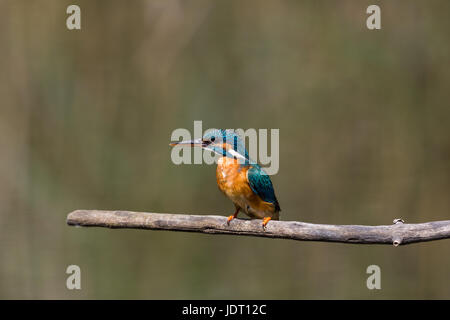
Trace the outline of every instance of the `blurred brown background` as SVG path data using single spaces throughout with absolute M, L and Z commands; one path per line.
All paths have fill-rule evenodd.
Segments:
M 388 224 L 400 217 L 411 223 L 449 219 L 450 199 L 450 83 L 449 0 L 430 1 L 152 1 L 148 0 L 118 1 L 0 0 L 0 298 L 118 298 L 205 298 L 216 299 L 243 298 L 328 298 L 450 298 L 450 244 L 448 240 L 401 247 L 348 245 L 168 232 L 71 228 L 65 225 L 66 214 L 75 209 L 117 209 L 141 211 L 229 215 L 234 208 L 215 186 L 215 167 L 203 165 L 173 165 L 168 144 L 172 130 L 182 127 L 193 130 L 193 120 L 203 120 L 204 128 L 280 128 L 280 171 L 272 177 L 282 209 L 282 219 L 335 224 Z M 369 31 L 366 27 L 366 7 L 371 4 L 381 5 L 382 31 Z M 67 291 L 65 270 L 70 263 L 81 266 L 82 290 Z M 81 6 L 82 30 L 66 30 L 66 8 L 70 3 Z M 382 290 L 366 289 L 366 268 L 373 263 L 382 267 Z

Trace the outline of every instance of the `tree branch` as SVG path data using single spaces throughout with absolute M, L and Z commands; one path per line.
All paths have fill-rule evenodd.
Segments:
M 363 244 L 391 244 L 395 246 L 413 243 L 450 238 L 450 220 L 413 224 L 404 224 L 401 219 L 395 219 L 393 225 L 370 226 L 354 225 L 335 225 L 315 224 L 292 221 L 270 221 L 267 225 L 266 230 L 263 229 L 261 220 L 254 220 L 234 219 L 228 226 L 226 216 L 200 215 L 167 214 L 121 211 L 82 210 L 75 210 L 67 216 L 67 225 L 78 226 L 159 230 L 197 232 L 201 233 L 214 234 L 242 235 L 308 241 L 318 241 Z

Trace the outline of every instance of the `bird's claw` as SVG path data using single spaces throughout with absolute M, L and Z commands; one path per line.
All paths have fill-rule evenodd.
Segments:
M 265 231 L 266 231 L 266 227 L 267 223 L 271 220 L 271 217 L 266 217 L 262 219 L 264 220 L 263 221 L 262 226 L 264 230 Z
M 230 221 L 234 219 L 236 217 L 234 215 L 230 215 L 227 219 L 227 225 L 230 225 Z

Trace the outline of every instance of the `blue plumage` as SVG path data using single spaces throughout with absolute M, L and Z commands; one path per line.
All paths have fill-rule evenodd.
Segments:
M 232 149 L 238 153 L 243 156 L 242 162 L 248 164 L 252 162 L 249 158 L 249 156 L 244 143 L 240 136 L 232 129 L 211 129 L 204 134 L 203 140 L 211 142 L 211 145 L 206 148 L 222 156 L 225 156 L 233 158 L 235 156 L 222 148 L 222 143 L 227 143 L 232 146 Z
M 247 176 L 249 184 L 254 193 L 255 193 L 264 201 L 274 204 L 276 212 L 281 210 L 277 199 L 275 195 L 272 183 L 269 176 L 267 174 L 260 166 L 256 164 L 252 164 L 247 172 Z

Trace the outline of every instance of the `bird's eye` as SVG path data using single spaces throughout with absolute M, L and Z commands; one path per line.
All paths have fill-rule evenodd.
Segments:
M 212 141 L 210 142 L 214 142 L 215 141 L 215 137 L 213 135 L 210 140 Z

